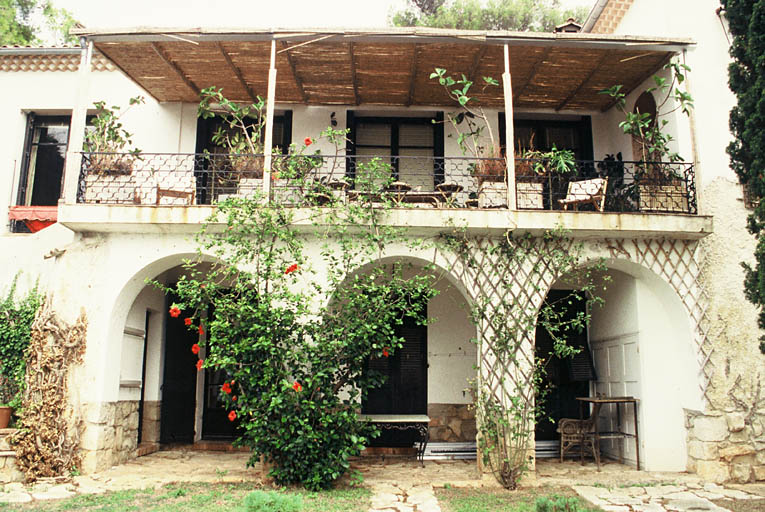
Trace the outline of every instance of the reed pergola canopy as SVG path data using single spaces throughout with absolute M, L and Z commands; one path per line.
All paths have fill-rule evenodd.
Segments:
M 514 107 L 578 111 L 607 110 L 613 101 L 599 91 L 622 83 L 626 92 L 633 90 L 663 66 L 671 57 L 694 44 L 688 40 L 568 33 L 530 33 L 467 31 L 414 28 L 378 30 L 269 30 L 139 29 L 116 31 L 78 30 L 76 34 L 83 36 L 157 100 L 165 102 L 197 102 L 200 89 L 215 85 L 223 88 L 228 98 L 249 102 L 257 95 L 266 96 L 271 42 L 276 40 L 276 102 L 331 105 L 454 106 L 453 102 L 429 75 L 437 66 L 457 75 L 464 74 L 478 83 L 483 75 L 500 79 L 504 70 L 503 47 L 509 45 Z M 502 108 L 504 104 L 502 87 L 476 87 L 473 95 L 485 106 Z

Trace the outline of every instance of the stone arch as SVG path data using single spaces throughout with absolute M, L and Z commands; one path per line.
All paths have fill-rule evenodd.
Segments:
M 612 280 L 603 292 L 604 307 L 593 309 L 588 338 L 598 380 L 591 384 L 590 392 L 613 396 L 632 395 L 640 400 L 638 411 L 641 468 L 649 470 L 684 471 L 688 462 L 684 409 L 703 409 L 703 374 L 694 342 L 695 322 L 676 285 L 644 264 L 622 258 L 611 257 L 604 261 Z M 606 453 L 635 461 L 635 450 L 631 439 L 604 446 Z M 614 405 L 609 407 L 613 410 L 601 413 L 602 427 L 613 431 L 616 422 Z M 622 410 L 622 429 L 634 433 L 631 411 Z

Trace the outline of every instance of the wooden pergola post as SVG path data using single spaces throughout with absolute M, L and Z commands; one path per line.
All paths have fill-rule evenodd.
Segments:
M 517 209 L 516 196 L 514 142 L 514 136 L 512 90 L 509 55 L 509 48 L 506 43 L 504 46 L 504 61 L 503 86 L 505 113 L 505 134 L 506 148 L 505 153 L 506 157 L 507 179 L 507 202 L 509 210 L 513 210 Z
M 93 42 L 86 42 L 84 36 L 81 40 L 82 51 L 78 73 L 78 83 L 75 102 L 73 106 L 64 171 L 64 184 L 59 203 L 68 204 L 76 204 L 78 185 L 82 163 L 82 154 L 89 97 L 90 72 L 93 48 Z
M 276 67 L 276 40 L 271 40 L 270 59 L 266 104 L 266 121 L 264 139 L 264 176 L 263 191 L 268 202 L 271 198 L 272 164 L 272 148 L 273 142 L 272 138 L 273 126 L 276 77 L 277 72 Z

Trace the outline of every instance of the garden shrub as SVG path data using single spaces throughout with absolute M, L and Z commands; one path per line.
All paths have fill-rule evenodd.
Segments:
M 318 234 L 319 253 L 308 256 L 304 249 L 309 237 L 317 237 L 299 230 L 295 211 L 276 202 L 265 205 L 259 199 L 231 198 L 221 204 L 199 236 L 202 254 L 215 256 L 220 263 L 207 268 L 198 266 L 199 261 L 186 263 L 186 272 L 172 289 L 177 298 L 170 315 L 183 316 L 188 327 L 206 335 L 204 340 L 188 348 L 199 355 L 197 369 L 211 368 L 225 372 L 226 380 L 220 392 L 231 421 L 238 422 L 240 435 L 236 443 L 252 449 L 251 466 L 263 459 L 272 466 L 269 473 L 279 484 L 299 483 L 312 490 L 326 488 L 348 471 L 351 457 L 358 455 L 378 429 L 358 419 L 360 405 L 369 390 L 383 382 L 381 373 L 365 370 L 371 357 L 390 357 L 402 343 L 395 330 L 407 317 L 425 323 L 425 305 L 434 294 L 432 273 L 407 277 L 405 264 L 367 265 L 379 258 L 386 244 L 408 242 L 404 232 L 382 223 L 389 202 L 372 204 L 372 198 L 380 198 L 391 177 L 390 166 L 378 160 L 359 165 L 355 189 L 369 192 L 363 200 L 314 211 Z M 225 224 L 223 232 L 213 226 Z

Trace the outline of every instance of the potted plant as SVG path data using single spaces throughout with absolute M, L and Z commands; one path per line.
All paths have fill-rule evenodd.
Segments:
M 259 96 L 253 104 L 240 104 L 230 100 L 223 95 L 222 89 L 212 86 L 201 91 L 201 98 L 198 108 L 198 116 L 204 119 L 217 117 L 222 121 L 210 140 L 222 149 L 224 156 L 222 160 L 215 157 L 206 152 L 213 165 L 213 187 L 220 190 L 235 190 L 239 194 L 261 189 L 264 170 L 264 150 L 263 139 L 266 119 L 263 111 L 265 107 L 265 99 Z M 275 153 L 280 154 L 277 148 Z
M 132 134 L 125 130 L 120 118 L 135 105 L 145 103 L 142 95 L 130 98 L 128 108 L 120 112 L 120 106 L 107 107 L 104 101 L 93 102 L 97 112 L 86 130 L 84 143 L 85 159 L 85 202 L 118 201 L 131 201 L 134 190 L 131 185 L 134 162 L 140 159 L 141 149 L 132 148 Z
M 652 77 L 655 85 L 646 89 L 643 94 L 649 94 L 652 101 L 654 93 L 658 94 L 660 99 L 655 105 L 652 112 L 643 112 L 638 108 L 631 112 L 626 109 L 625 93 L 621 92 L 622 86 L 617 85 L 600 92 L 612 97 L 616 102 L 616 106 L 626 117 L 619 125 L 625 134 L 631 135 L 635 157 L 640 159 L 634 172 L 639 196 L 638 207 L 640 211 L 687 211 L 687 186 L 684 176 L 680 175 L 675 164 L 683 159 L 669 147 L 674 138 L 664 131 L 669 121 L 661 117 L 680 109 L 687 116 L 693 107 L 693 98 L 685 91 L 681 90 L 679 86 L 685 81 L 685 72 L 690 71 L 688 66 L 675 62 L 670 62 L 663 68 L 669 71 L 672 80 L 657 76 Z M 677 107 L 670 111 L 662 112 L 663 108 L 671 98 Z
M 533 149 L 533 136 L 529 149 L 519 150 L 520 158 L 516 159 L 516 175 L 517 205 L 519 209 L 544 209 L 544 187 L 546 182 L 550 188 L 550 197 L 559 196 L 561 185 L 567 188 L 567 180 L 557 179 L 550 179 L 554 177 L 562 177 L 576 170 L 576 164 L 573 151 L 564 149 L 558 149 L 555 145 L 548 151 L 544 151 Z
M 447 113 L 446 118 L 457 134 L 457 141 L 463 153 L 472 155 L 476 160 L 470 167 L 471 173 L 476 179 L 478 186 L 478 199 L 480 207 L 499 207 L 507 204 L 506 162 L 501 148 L 494 134 L 487 116 L 482 107 L 470 103 L 475 99 L 467 95 L 474 83 L 463 74 L 459 80 L 449 76 L 444 68 L 435 68 L 429 79 L 437 79 L 449 96 L 461 107 L 460 111 Z M 499 85 L 498 81 L 490 77 L 483 77 L 484 88 Z

